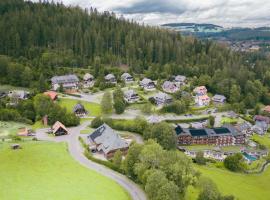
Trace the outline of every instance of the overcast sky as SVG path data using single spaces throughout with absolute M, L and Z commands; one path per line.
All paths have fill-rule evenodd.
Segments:
M 183 22 L 212 23 L 226 27 L 237 26 L 249 26 L 253 27 L 264 26 L 270 26 L 270 0 L 62 0 L 63 3 L 67 5 L 78 5 L 85 8 L 91 6 L 96 8 L 100 11 L 113 11 L 119 14 L 123 14 L 127 18 L 133 19 L 141 23 L 142 22 L 155 25 L 166 23 Z

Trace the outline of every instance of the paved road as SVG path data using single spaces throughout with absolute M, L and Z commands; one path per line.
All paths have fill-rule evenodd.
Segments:
M 110 169 L 89 160 L 84 156 L 83 151 L 84 151 L 78 139 L 81 130 L 84 130 L 89 124 L 89 122 L 86 122 L 81 125 L 77 127 L 69 129 L 69 135 L 65 136 L 55 137 L 51 137 L 46 133 L 47 129 L 43 129 L 37 130 L 37 138 L 40 140 L 52 141 L 57 142 L 67 142 L 69 151 L 72 157 L 82 165 L 92 170 L 94 170 L 101 174 L 114 180 L 115 181 L 125 189 L 126 189 L 128 193 L 129 193 L 133 200 L 146 200 L 147 198 L 144 192 L 140 187 L 130 180 L 125 176 Z

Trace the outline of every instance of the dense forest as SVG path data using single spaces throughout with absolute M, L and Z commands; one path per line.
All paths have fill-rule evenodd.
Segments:
M 67 7 L 60 3 L 50 3 L 46 1 L 35 3 L 19 0 L 0 0 L 0 54 L 4 55 L 0 57 L 0 83 L 31 87 L 41 91 L 45 89 L 50 77 L 56 74 L 67 73 L 67 70 L 58 70 L 62 67 L 75 68 L 92 68 L 96 76 L 103 76 L 104 72 L 98 68 L 118 68 L 122 66 L 129 67 L 129 71 L 136 74 L 142 74 L 154 79 L 164 79 L 175 74 L 182 74 L 192 78 L 192 85 L 206 85 L 211 92 L 224 94 L 235 107 L 246 108 L 253 108 L 260 101 L 266 104 L 270 103 L 268 88 L 270 84 L 270 62 L 268 58 L 258 54 L 242 54 L 233 52 L 222 46 L 210 41 L 203 41 L 190 37 L 185 37 L 176 32 L 156 27 L 150 27 L 116 17 L 114 13 L 105 12 L 101 13 L 94 9 L 83 9 L 76 7 Z

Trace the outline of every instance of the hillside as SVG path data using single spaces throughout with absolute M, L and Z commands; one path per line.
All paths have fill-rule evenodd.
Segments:
M 101 13 L 94 9 L 84 10 L 77 7 L 67 7 L 61 4 L 24 2 L 23 0 L 1 0 L 0 5 L 0 54 L 5 55 L 0 57 L 0 83 L 18 86 L 30 87 L 36 90 L 42 91 L 48 88 L 49 80 L 53 75 L 74 72 L 73 68 L 88 68 L 95 76 L 102 79 L 104 75 L 112 71 L 118 76 L 122 71 L 123 67 L 132 73 L 141 74 L 155 80 L 167 78 L 172 75 L 183 74 L 189 77 L 197 77 L 193 84 L 206 85 L 210 92 L 223 94 L 228 97 L 236 90 L 243 101 L 240 107 L 254 107 L 257 102 L 261 101 L 265 103 L 270 101 L 267 94 L 270 81 L 269 59 L 261 55 L 255 54 L 241 54 L 232 52 L 228 49 L 211 41 L 203 41 L 189 37 L 181 36 L 178 32 L 155 27 L 142 26 L 136 23 L 116 18 L 114 14 L 109 12 Z

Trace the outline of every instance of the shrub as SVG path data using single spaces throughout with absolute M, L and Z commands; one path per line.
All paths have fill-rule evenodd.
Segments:
M 228 158 L 225 158 L 224 162 L 224 166 L 231 171 L 237 172 L 245 170 L 244 169 L 243 155 L 240 153 L 238 153 L 233 155 L 226 157 Z
M 102 117 L 97 117 L 93 119 L 90 126 L 93 128 L 97 128 L 103 124 L 104 123 L 102 119 L 100 118 Z

